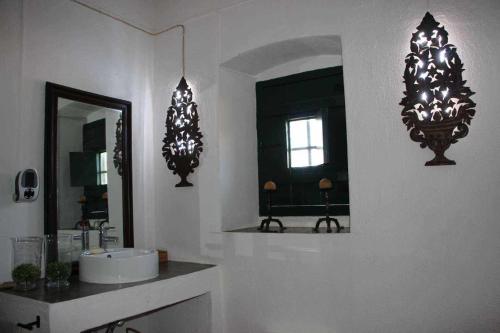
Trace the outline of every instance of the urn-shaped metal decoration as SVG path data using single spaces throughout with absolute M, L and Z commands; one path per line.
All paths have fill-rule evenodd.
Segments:
M 199 118 L 197 108 L 197 104 L 192 100 L 193 94 L 183 76 L 172 96 L 171 105 L 167 111 L 166 126 L 166 134 L 163 140 L 163 155 L 166 160 L 168 168 L 181 177 L 181 181 L 174 186 L 179 187 L 193 186 L 193 184 L 187 181 L 187 177 L 199 164 L 199 158 L 200 154 L 203 150 L 202 135 L 198 126 Z
M 445 151 L 454 143 L 467 135 L 471 120 L 475 113 L 474 109 L 476 105 L 470 98 L 474 93 L 465 85 L 466 81 L 462 80 L 463 65 L 454 45 L 448 43 L 448 34 L 444 27 L 437 22 L 428 11 L 410 41 L 410 52 L 405 58 L 406 66 L 403 77 L 406 88 L 405 95 L 400 104 L 404 107 L 402 111 L 402 119 L 410 133 L 410 138 L 419 143 L 422 148 L 429 147 L 435 154 L 435 158 L 429 161 L 424 165 L 455 165 L 455 161 L 450 160 L 444 156 Z

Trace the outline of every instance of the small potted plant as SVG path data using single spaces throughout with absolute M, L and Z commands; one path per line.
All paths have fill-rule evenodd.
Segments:
M 71 263 L 63 262 L 52 262 L 47 264 L 46 270 L 47 282 L 47 287 L 51 288 L 55 288 L 66 287 L 70 285 L 68 280 L 71 274 Z
M 41 273 L 40 268 L 33 264 L 25 263 L 26 264 L 21 264 L 14 268 L 12 272 L 12 277 L 16 285 L 16 289 L 25 291 L 30 290 L 36 288 L 36 282 L 40 277 Z

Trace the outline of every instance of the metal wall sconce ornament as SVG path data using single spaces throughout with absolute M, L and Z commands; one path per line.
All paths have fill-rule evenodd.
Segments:
M 122 165 L 122 159 L 123 161 L 122 155 L 123 147 L 122 126 L 122 117 L 120 114 L 120 117 L 117 122 L 116 125 L 115 137 L 116 136 L 115 146 L 113 150 L 113 162 L 114 166 L 117 170 L 117 172 L 121 177 L 123 172 Z
M 181 181 L 174 186 L 181 187 L 193 186 L 193 184 L 187 181 L 187 177 L 199 164 L 199 158 L 200 154 L 203 150 L 201 141 L 202 135 L 198 127 L 199 118 L 196 103 L 192 101 L 192 91 L 188 86 L 186 81 L 183 76 L 172 96 L 172 103 L 167 112 L 166 127 L 166 131 L 163 148 L 163 155 L 166 159 L 168 168 L 181 177 Z
M 262 220 L 260 227 L 257 229 L 263 232 L 270 232 L 269 227 L 270 227 L 270 223 L 274 222 L 278 224 L 280 233 L 283 233 L 286 228 L 285 228 L 280 220 L 272 217 L 272 192 L 276 192 L 277 188 L 276 184 L 272 181 L 267 181 L 264 185 L 264 190 L 267 194 L 267 199 L 268 217 Z
M 466 81 L 462 80 L 463 65 L 457 53 L 457 48 L 453 45 L 448 43 L 448 34 L 444 27 L 439 24 L 428 11 L 410 41 L 410 52 L 405 59 L 406 67 L 404 73 L 404 82 L 406 86 L 405 96 L 400 103 L 404 108 L 401 114 L 403 122 L 410 132 L 410 137 L 413 141 L 420 142 L 421 148 L 429 147 L 435 154 L 435 158 L 425 163 L 426 166 L 439 165 L 455 165 L 455 161 L 450 160 L 444 156 L 445 151 L 454 143 L 468 134 L 468 127 L 475 112 L 474 108 L 476 105 L 470 98 L 474 93 L 465 85 Z
M 175 187 L 184 187 L 193 186 L 193 184 L 187 181 L 187 176 L 194 171 L 195 168 L 199 166 L 199 159 L 200 155 L 203 150 L 202 135 L 198 124 L 199 120 L 197 105 L 193 100 L 193 94 L 185 79 L 185 29 L 183 25 L 177 25 L 177 27 L 182 29 L 182 77 L 176 89 L 173 93 L 171 100 L 171 106 L 168 108 L 166 122 L 166 131 L 163 143 L 162 153 L 167 163 L 168 168 L 180 176 L 181 180 Z
M 327 233 L 332 233 L 331 222 L 334 222 L 337 228 L 337 234 L 343 229 L 336 218 L 330 217 L 329 212 L 330 205 L 329 200 L 329 192 L 333 187 L 331 180 L 326 178 L 322 178 L 319 183 L 319 188 L 325 199 L 326 216 L 318 219 L 316 224 L 314 228 L 313 227 L 313 232 L 319 233 L 319 227 L 322 222 L 325 222 L 327 226 Z

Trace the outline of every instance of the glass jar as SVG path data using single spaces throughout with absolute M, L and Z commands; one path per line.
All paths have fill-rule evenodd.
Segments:
M 68 281 L 71 274 L 72 266 L 72 250 L 73 252 L 72 244 L 73 236 L 70 234 L 60 234 L 56 235 L 45 235 L 45 256 L 46 260 L 45 273 L 47 281 L 47 288 L 55 288 L 68 287 L 70 283 Z
M 41 272 L 41 261 L 43 238 L 41 237 L 17 237 L 11 238 L 13 249 L 13 264 L 12 277 L 16 285 L 16 290 L 30 290 L 36 288 L 37 282 L 40 278 Z

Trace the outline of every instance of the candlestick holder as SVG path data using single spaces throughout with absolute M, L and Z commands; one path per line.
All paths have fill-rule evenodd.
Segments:
M 269 229 L 271 223 L 274 222 L 278 224 L 280 233 L 283 233 L 286 228 L 285 228 L 280 220 L 272 217 L 272 192 L 276 191 L 277 188 L 275 183 L 271 181 L 269 181 L 264 184 L 264 189 L 267 194 L 267 199 L 268 217 L 262 220 L 260 227 L 257 229 L 263 232 L 270 232 Z
M 326 178 L 320 179 L 319 185 L 320 191 L 325 199 L 326 216 L 318 219 L 316 225 L 313 229 L 314 232 L 319 233 L 319 227 L 322 222 L 326 222 L 327 228 L 327 233 L 332 233 L 331 222 L 333 221 L 337 228 L 337 234 L 343 229 L 336 218 L 330 217 L 329 212 L 330 203 L 329 202 L 329 192 L 333 186 L 331 181 Z

